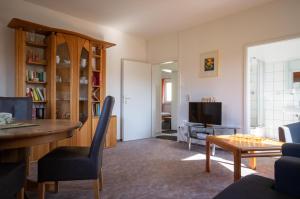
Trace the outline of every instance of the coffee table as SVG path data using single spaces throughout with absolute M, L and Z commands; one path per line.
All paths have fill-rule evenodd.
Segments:
M 207 136 L 206 141 L 206 172 L 210 172 L 211 168 L 210 161 L 210 157 L 211 153 L 210 144 L 214 144 L 220 147 L 225 150 L 232 152 L 234 157 L 234 181 L 240 180 L 241 176 L 241 158 L 249 158 L 249 167 L 252 169 L 256 169 L 256 157 L 272 157 L 281 156 L 281 147 L 284 143 L 270 139 L 251 135 L 243 134 L 238 134 L 234 135 L 220 135 L 216 136 L 212 135 L 211 136 Z

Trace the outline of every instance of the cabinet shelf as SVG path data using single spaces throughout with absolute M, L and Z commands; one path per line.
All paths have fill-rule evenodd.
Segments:
M 34 47 L 39 48 L 46 48 L 49 46 L 47 44 L 43 44 L 31 42 L 27 41 L 26 44 L 26 46 Z
M 58 84 L 70 84 L 70 82 L 55 82 Z
M 56 68 L 59 69 L 70 69 L 71 68 L 71 64 L 67 64 L 59 63 L 60 64 L 56 64 Z
M 26 64 L 29 65 L 45 66 L 47 65 L 47 64 L 46 60 L 42 60 L 44 61 L 27 61 Z
M 101 58 L 101 55 L 93 54 L 93 57 L 97 58 Z
M 47 101 L 31 101 L 34 103 L 47 103 Z
M 47 82 L 43 82 L 31 81 L 26 81 L 27 84 L 47 84 Z

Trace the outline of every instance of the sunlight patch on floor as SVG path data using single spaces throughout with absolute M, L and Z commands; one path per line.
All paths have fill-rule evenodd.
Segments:
M 211 156 L 211 161 L 216 161 L 216 162 L 232 172 L 234 171 L 233 161 L 231 161 L 215 156 Z M 206 160 L 206 155 L 204 154 L 197 154 L 180 160 L 183 161 L 191 161 Z M 251 174 L 257 173 L 257 172 L 251 169 L 247 168 L 245 164 L 242 164 L 241 175 L 244 176 Z M 212 172 L 213 170 L 213 166 L 212 166 L 211 170 L 212 168 Z

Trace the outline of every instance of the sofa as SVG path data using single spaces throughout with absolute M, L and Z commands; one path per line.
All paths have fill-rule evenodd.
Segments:
M 243 178 L 239 181 L 231 185 L 213 198 L 216 199 L 296 199 L 300 199 L 300 144 L 287 143 L 282 146 L 282 157 L 276 161 L 274 166 L 275 172 L 274 174 L 275 178 L 274 180 L 261 176 L 255 174 L 247 176 Z

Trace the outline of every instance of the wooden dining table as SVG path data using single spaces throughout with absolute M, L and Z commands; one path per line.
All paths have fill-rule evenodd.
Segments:
M 76 122 L 68 120 L 62 120 L 42 119 L 44 120 L 17 121 L 20 127 L 4 129 L 0 129 L 0 162 L 12 162 L 16 161 L 25 160 L 27 164 L 27 175 L 29 175 L 29 163 L 30 148 L 37 145 L 49 143 L 53 143 L 53 147 L 57 141 L 72 137 L 74 134 L 75 130 L 81 126 L 81 122 Z M 27 180 L 25 189 L 30 189 L 34 186 L 32 180 Z M 21 123 L 29 126 L 22 127 Z

